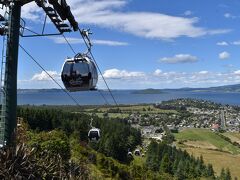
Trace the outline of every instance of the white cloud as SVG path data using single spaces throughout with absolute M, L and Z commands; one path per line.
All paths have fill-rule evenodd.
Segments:
M 67 44 L 66 40 L 62 37 L 50 37 L 48 38 L 54 41 L 54 43 L 59 44 Z M 68 42 L 71 44 L 81 44 L 85 42 L 82 40 L 83 39 L 77 38 L 67 37 Z
M 240 70 L 236 70 L 238 71 L 234 71 L 234 74 L 239 76 L 240 74 Z
M 206 35 L 210 34 L 220 34 L 229 32 L 229 30 L 222 29 L 212 30 L 204 29 L 206 28 L 197 27 L 194 25 L 198 22 L 198 18 L 187 18 L 171 16 L 159 13 L 141 12 L 122 13 L 120 12 L 108 12 L 108 13 L 100 15 L 93 14 L 92 16 L 88 14 L 88 17 L 81 17 L 81 15 L 77 16 L 82 18 L 78 20 L 80 23 L 93 24 L 103 27 L 112 28 L 138 36 L 148 38 L 163 39 L 161 40 L 172 39 L 177 38 L 182 36 L 191 37 L 197 37 Z
M 225 41 L 221 41 L 216 43 L 216 45 L 221 46 L 235 45 L 240 45 L 240 40 L 235 40 L 237 41 L 229 42 L 229 43 Z
M 204 75 L 210 73 L 207 71 L 201 71 L 198 73 Z
M 117 89 L 125 89 L 148 88 L 170 88 L 193 87 L 206 87 L 240 83 L 240 70 L 231 71 L 225 72 L 213 72 L 204 70 L 200 71 L 192 72 L 184 72 L 164 71 L 157 69 L 154 71 L 149 73 L 138 71 L 120 70 L 115 68 L 113 69 L 109 69 L 104 71 L 104 76 L 106 79 L 110 88 Z M 43 72 L 35 74 L 32 79 L 28 80 L 18 80 L 18 88 L 59 88 L 52 82 L 48 80 L 50 80 L 47 75 Z M 61 81 L 60 77 L 56 71 L 47 71 L 58 81 L 61 85 Z M 99 75 L 98 88 L 106 88 L 103 81 Z
M 239 41 L 235 41 L 231 44 L 236 45 L 240 45 L 240 40 Z
M 224 34 L 228 33 L 232 31 L 231 29 L 218 29 L 214 30 L 208 30 L 207 34 L 211 35 Z
M 161 75 L 162 74 L 162 70 L 158 69 L 156 71 L 155 69 L 154 75 L 157 76 Z
M 133 12 L 129 11 L 125 12 L 122 10 L 125 5 L 126 7 L 128 0 L 109 0 L 105 1 L 93 0 L 80 0 L 78 1 L 72 0 L 67 1 L 70 5 L 73 13 L 77 20 L 81 24 L 90 24 L 99 26 L 105 28 L 109 28 L 124 32 L 129 33 L 133 35 L 151 39 L 167 40 L 185 36 L 186 37 L 193 37 L 191 38 L 207 35 L 221 34 L 230 32 L 230 29 L 208 29 L 203 27 L 199 27 L 196 25 L 200 19 L 196 18 L 191 18 L 172 16 L 160 13 L 146 12 Z M 38 12 L 42 9 L 31 3 L 26 6 L 23 12 L 23 17 L 34 20 L 41 19 L 42 13 Z M 189 14 L 190 12 L 186 13 Z
M 37 6 L 35 2 L 30 2 L 32 3 L 29 3 L 23 6 L 22 9 L 21 14 L 22 18 L 23 18 L 33 21 L 38 22 L 44 17 L 43 14 L 43 10 L 39 7 Z
M 226 18 L 230 18 L 235 19 L 237 17 L 235 16 L 230 13 L 225 13 L 224 16 Z
M 230 53 L 229 53 L 225 51 L 219 54 L 219 59 L 223 59 L 222 60 L 230 58 Z
M 22 5 L 21 14 L 21 18 L 22 18 L 35 22 L 39 23 L 39 21 L 41 21 L 44 16 L 43 11 L 42 9 L 37 6 L 35 2 L 30 2 L 32 3 L 28 3 L 23 6 Z M 2 8 L 0 8 L 0 12 L 3 16 L 6 11 L 6 8 L 4 7 Z
M 71 0 L 69 4 L 73 3 L 73 14 L 78 18 L 79 23 L 92 24 L 108 28 L 112 28 L 135 35 L 147 38 L 164 39 L 172 39 L 183 36 L 190 37 L 197 37 L 206 35 L 211 34 L 220 34 L 229 32 L 229 30 L 223 29 L 208 29 L 195 26 L 198 22 L 199 18 L 188 18 L 166 15 L 166 14 L 147 12 L 123 12 L 120 8 L 124 7 L 128 2 L 124 0 L 118 1 L 114 0 L 102 1 L 90 0 L 82 1 L 78 3 Z
M 145 73 L 143 72 L 131 72 L 124 70 L 113 69 L 109 69 L 109 70 L 104 71 L 103 75 L 105 78 L 114 79 L 135 78 L 144 77 L 145 75 Z
M 220 41 L 222 42 L 217 42 L 217 45 L 220 46 L 228 46 L 229 44 L 225 41 Z
M 184 14 L 185 16 L 189 16 L 193 14 L 193 12 L 189 10 L 185 11 Z
M 117 89 L 122 89 L 150 88 L 148 87 L 157 88 L 170 88 L 193 87 L 207 87 L 224 85 L 229 84 L 233 84 L 240 83 L 240 70 L 232 72 L 211 72 L 204 70 L 196 72 L 182 72 L 164 71 L 157 69 L 151 73 L 146 73 L 140 72 L 144 74 L 143 76 L 137 76 L 121 75 L 122 70 L 113 70 L 118 73 L 111 73 L 111 77 L 116 77 L 114 78 L 108 78 L 107 80 L 111 87 Z M 132 73 L 131 72 L 124 70 L 124 72 Z M 101 82 L 98 86 L 102 87 Z
M 106 40 L 93 39 L 92 41 L 93 45 L 98 45 L 115 46 L 126 46 L 130 44 L 126 42 L 117 41 L 107 40 Z M 79 38 L 75 38 L 69 37 L 66 39 L 68 40 L 70 44 L 81 44 L 85 42 L 81 39 Z M 52 39 L 55 43 L 60 44 L 65 44 L 67 43 L 65 39 L 61 37 L 53 37 L 49 38 Z
M 126 42 L 117 41 L 105 40 L 98 40 L 94 39 L 96 40 L 92 40 L 93 44 L 103 45 L 114 46 L 126 46 L 130 44 Z
M 40 73 L 38 73 L 34 74 L 32 78 L 30 79 L 33 81 L 47 81 L 51 80 L 51 79 L 47 73 L 43 71 Z M 56 71 L 46 71 L 55 79 L 59 79 L 60 76 L 59 75 Z
M 195 56 L 189 55 L 191 54 L 178 54 L 172 57 L 165 57 L 160 59 L 160 62 L 172 64 L 181 63 L 190 63 L 198 61 L 198 58 Z

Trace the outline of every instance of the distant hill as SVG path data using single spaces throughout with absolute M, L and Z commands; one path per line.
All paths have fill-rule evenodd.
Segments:
M 35 93 L 50 92 L 63 92 L 61 91 L 63 90 L 54 88 L 52 89 L 18 89 L 17 92 L 20 93 Z
M 204 88 L 187 88 L 181 89 L 185 91 L 201 92 L 240 92 L 240 84 L 235 84 L 237 85 L 229 85 L 216 87 Z
M 159 94 L 166 93 L 169 91 L 183 91 L 188 92 L 186 91 L 193 92 L 239 92 L 240 94 L 240 84 L 236 84 L 234 85 L 228 85 L 215 87 L 203 88 L 188 88 L 170 89 L 155 89 L 151 88 L 139 90 L 130 90 L 132 94 Z M 61 91 L 63 90 L 54 88 L 52 89 L 18 89 L 18 93 L 34 93 L 51 92 L 63 92 Z
M 158 89 L 153 89 L 149 88 L 151 89 L 137 90 L 133 91 L 132 94 L 160 94 L 164 93 L 162 90 Z
M 239 92 L 240 94 L 240 84 L 235 84 L 237 85 L 230 85 L 214 87 L 204 88 L 188 88 L 172 89 L 151 89 L 137 90 L 133 91 L 133 94 L 160 94 L 165 93 L 169 91 L 183 91 L 188 92 L 186 91 L 193 92 Z

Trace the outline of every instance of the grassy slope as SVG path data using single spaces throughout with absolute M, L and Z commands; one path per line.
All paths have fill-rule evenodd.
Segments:
M 175 135 L 176 139 L 179 140 L 184 140 L 197 141 L 201 141 L 209 143 L 216 147 L 220 150 L 229 152 L 234 154 L 238 154 L 240 153 L 240 149 L 223 139 L 213 132 L 209 130 L 205 129 L 188 129 L 176 134 Z
M 127 173 L 132 176 L 134 176 L 133 180 L 134 179 L 150 179 L 160 179 L 154 177 L 158 177 L 159 174 L 151 171 L 142 170 L 144 169 L 144 164 L 146 160 L 146 158 L 145 158 L 134 156 L 134 160 L 132 161 L 130 165 L 125 164 L 121 164 L 121 163 L 113 159 L 95 151 L 92 149 L 88 147 L 84 147 L 78 144 L 73 144 L 72 142 L 72 157 L 71 157 L 74 162 L 85 162 L 85 163 L 89 170 L 90 178 L 92 180 L 114 180 L 127 179 L 126 174 Z M 161 174 L 162 179 L 167 180 L 173 180 L 172 176 L 168 174 Z M 89 155 L 93 155 L 97 158 L 95 158 L 95 162 L 90 161 L 89 159 Z M 114 174 L 114 171 L 118 173 Z M 120 175 L 120 171 L 121 173 L 123 175 Z
M 236 142 L 240 144 L 240 133 L 230 132 L 226 132 L 228 133 L 224 133 L 224 135 L 230 138 L 232 142 Z
M 198 148 L 182 148 L 184 149 L 191 154 L 192 154 L 196 157 L 198 157 L 201 155 L 202 155 L 205 162 L 207 163 L 211 163 L 213 166 L 214 170 L 217 174 L 218 175 L 220 174 L 222 167 L 227 168 L 227 166 L 230 170 L 233 178 L 234 177 L 238 177 L 239 180 L 240 176 L 240 165 L 239 167 L 240 161 L 240 155 L 233 155 L 228 153 L 217 151 L 204 149 Z
M 108 117 L 113 118 L 125 118 L 129 117 L 129 114 L 121 113 L 108 113 Z M 96 113 L 97 116 L 103 118 L 104 116 L 103 117 L 104 113 Z
M 220 172 L 222 167 L 226 168 L 228 167 L 229 168 L 231 172 L 233 177 L 237 177 L 240 178 L 240 166 L 239 168 L 240 160 L 240 149 L 234 146 L 220 137 L 212 131 L 204 129 L 187 129 L 177 134 L 175 134 L 177 141 L 182 140 L 186 140 L 190 142 L 195 142 L 203 145 L 198 148 L 189 147 L 188 145 L 177 145 L 183 149 L 186 149 L 189 153 L 194 155 L 194 156 L 198 157 L 202 155 L 206 163 L 210 163 L 213 165 L 214 169 L 218 175 Z M 229 151 L 227 152 L 222 152 L 214 150 L 210 150 L 212 146 L 216 147 L 216 149 L 220 150 Z M 233 135 L 238 136 L 239 134 L 235 134 Z M 206 147 L 203 146 L 205 145 Z
M 128 105 L 130 106 L 125 105 L 127 106 L 112 107 L 108 107 L 98 108 L 99 111 L 105 112 L 110 109 L 115 109 L 119 108 L 123 113 L 127 113 L 136 112 L 149 114 L 153 113 L 151 114 L 160 113 L 172 113 L 177 114 L 178 112 L 174 110 L 164 110 L 156 108 L 152 105 Z M 91 111 L 95 109 L 90 108 L 86 108 L 85 111 Z M 144 108 L 147 111 L 143 111 Z M 147 109 L 150 108 L 150 110 Z

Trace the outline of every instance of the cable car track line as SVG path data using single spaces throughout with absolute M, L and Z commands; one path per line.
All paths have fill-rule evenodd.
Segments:
M 89 51 L 89 53 L 94 61 L 99 72 L 104 81 L 105 84 L 114 102 L 117 107 L 118 105 L 118 104 L 114 96 L 113 95 L 113 94 L 106 81 L 101 71 L 101 70 L 98 65 L 91 51 L 91 46 L 89 46 L 87 42 L 86 41 L 86 40 L 83 35 L 81 29 L 79 28 L 80 35 L 82 36 L 82 40 L 83 39 L 85 44 Z
M 79 27 L 79 31 L 82 38 L 87 48 L 89 53 L 94 61 L 99 72 L 101 76 L 102 77 L 105 84 L 113 100 L 115 105 L 118 106 L 118 104 L 111 90 L 108 85 L 108 84 L 103 75 L 100 68 L 97 63 L 94 56 L 93 55 L 91 51 L 91 45 L 90 47 L 86 41 L 86 40 L 81 32 L 81 30 Z M 37 65 L 55 82 L 64 92 L 68 94 L 68 95 L 76 104 L 80 106 L 79 104 L 60 84 L 46 71 L 45 70 L 33 57 L 29 52 L 27 52 L 25 48 L 23 48 L 19 43 L 20 48 L 33 60 L 34 60 Z M 62 35 L 64 39 L 67 43 L 71 50 L 74 54 L 77 54 L 73 47 L 68 40 L 64 34 L 62 34 Z M 110 104 L 105 97 L 100 91 L 98 91 L 103 98 L 106 104 L 110 105 Z M 39 34 L 27 28 L 24 28 L 27 30 L 35 34 Z
M 101 91 L 99 89 L 98 91 L 104 100 L 106 104 L 106 105 L 110 105 L 110 102 L 109 104 L 107 100 Z
M 91 51 L 89 52 L 92 57 L 92 58 L 94 61 L 96 65 L 98 70 L 99 70 L 100 75 L 101 75 L 108 90 L 116 106 L 118 106 L 118 104 L 114 96 L 113 95 L 113 94 L 106 81 L 97 63 Z
M 77 54 L 68 40 L 63 33 L 62 35 L 69 46 L 72 51 L 75 55 Z
M 82 107 L 74 97 L 67 91 L 53 78 L 45 69 L 30 53 L 20 44 L 19 43 L 19 47 L 33 60 L 46 74 L 60 87 L 60 89 L 64 91 L 79 107 Z

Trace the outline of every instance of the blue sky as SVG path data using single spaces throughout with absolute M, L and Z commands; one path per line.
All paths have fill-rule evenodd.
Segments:
M 110 87 L 114 89 L 168 88 L 195 87 L 206 87 L 232 84 L 236 84 L 240 82 L 240 29 L 240 11 L 240 0 L 213 0 L 209 1 L 205 0 L 180 0 L 72 0 L 68 0 L 74 15 L 82 28 L 90 28 L 93 33 L 92 38 L 94 46 L 92 51 Z M 66 57 L 74 55 L 64 40 L 62 36 L 55 36 L 53 37 L 31 38 L 21 38 L 21 44 L 60 82 L 60 74 L 62 65 Z M 20 50 L 19 57 L 18 88 L 52 88 L 57 87 L 24 53 Z M 23 6 L 22 13 L 22 17 L 27 21 L 27 27 L 40 32 L 44 17 L 42 10 L 33 3 Z M 85 51 L 85 47 L 83 44 L 79 34 L 75 32 L 65 34 L 77 52 Z M 52 24 L 48 21 L 47 30 L 52 33 L 55 30 Z M 100 77 L 98 85 L 99 88 L 105 88 L 103 82 Z

